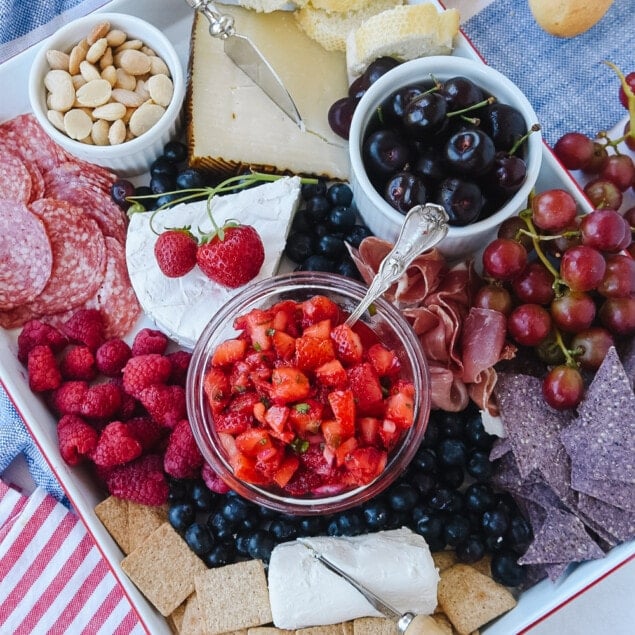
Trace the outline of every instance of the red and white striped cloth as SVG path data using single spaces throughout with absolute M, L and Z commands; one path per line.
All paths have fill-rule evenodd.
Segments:
M 79 518 L 38 487 L 28 499 L 0 481 L 0 633 L 11 633 L 16 635 L 37 634 L 67 634 L 140 635 L 145 632 L 129 602 Z

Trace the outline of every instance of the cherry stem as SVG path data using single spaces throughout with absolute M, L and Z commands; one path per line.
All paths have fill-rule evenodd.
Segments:
M 497 100 L 492 96 L 482 101 L 462 109 L 446 113 L 446 117 L 450 117 L 462 115 L 484 106 L 492 104 Z
M 572 368 L 578 368 L 579 366 L 574 356 L 574 352 L 567 348 L 563 340 L 562 335 L 559 329 L 555 328 L 554 330 L 556 343 L 561 350 L 565 357 L 566 365 Z
M 541 128 L 540 124 L 534 123 L 525 135 L 524 135 L 517 140 L 511 148 L 508 153 L 511 157 L 517 150 L 528 138 L 532 133 L 540 130 Z
M 631 133 L 635 127 L 635 94 L 627 82 L 625 77 L 621 71 L 616 65 L 609 61 L 603 62 L 608 65 L 617 75 L 620 81 L 623 90 L 627 98 L 628 109 L 629 113 L 629 118 L 631 126 Z

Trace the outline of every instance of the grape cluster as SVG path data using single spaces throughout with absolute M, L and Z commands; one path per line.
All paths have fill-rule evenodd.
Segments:
M 507 316 L 507 330 L 510 337 L 521 346 L 535 348 L 539 358 L 551 368 L 543 380 L 543 392 L 546 403 L 557 409 L 573 408 L 580 402 L 585 391 L 581 369 L 595 370 L 599 367 L 608 349 L 618 339 L 635 334 L 635 261 L 627 251 L 633 249 L 632 228 L 635 223 L 635 213 L 624 216 L 612 209 L 597 209 L 585 215 L 578 215 L 575 201 L 568 191 L 552 188 L 532 197 L 530 208 L 503 223 L 496 238 L 485 249 L 482 257 L 484 274 L 490 281 L 479 290 L 475 300 L 476 305 L 499 310 Z
M 524 580 L 525 570 L 516 563 L 532 539 L 531 530 L 510 495 L 495 490 L 489 482 L 493 468 L 488 458 L 494 438 L 484 430 L 480 415 L 474 406 L 460 413 L 433 411 L 421 446 L 405 473 L 383 493 L 357 507 L 330 515 L 312 516 L 296 516 L 277 512 L 250 502 L 231 491 L 223 494 L 213 492 L 200 480 L 172 480 L 170 486 L 168 520 L 209 567 L 221 566 L 243 558 L 258 558 L 268 562 L 273 549 L 277 544 L 304 536 L 349 536 L 406 526 L 423 536 L 433 552 L 452 547 L 461 562 L 474 563 L 488 553 L 492 555 L 492 573 L 496 580 L 508 586 L 517 586 Z
M 355 279 L 359 279 L 359 273 L 350 256 L 346 243 L 357 248 L 361 241 L 372 233 L 365 225 L 358 223 L 355 208 L 353 204 L 353 193 L 346 183 L 335 183 L 329 186 L 325 181 L 320 180 L 315 184 L 303 184 L 301 191 L 301 203 L 295 215 L 291 230 L 286 242 L 285 253 L 289 259 L 298 265 L 298 269 L 304 271 L 319 271 L 337 273 Z

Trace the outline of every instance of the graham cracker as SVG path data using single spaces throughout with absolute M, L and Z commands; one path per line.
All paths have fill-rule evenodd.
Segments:
M 259 627 L 252 627 L 247 630 L 247 635 L 294 635 L 295 631 L 286 629 L 281 629 L 274 626 L 261 626 Z
M 354 631 L 354 621 L 341 622 L 343 623 L 303 628 L 295 631 L 296 635 L 353 635 Z
M 170 615 L 165 618 L 172 631 L 175 635 L 180 635 L 182 632 L 182 628 L 185 610 L 186 603 L 181 603 Z
M 167 521 L 167 505 L 159 506 L 150 506 L 128 501 L 128 522 L 129 544 L 130 552 L 142 544 L 153 531 Z
M 168 523 L 164 523 L 148 536 L 146 540 L 123 560 L 121 564 L 123 570 L 162 615 L 169 616 L 194 590 L 194 578 L 200 573 L 206 571 L 206 566 L 198 556 L 192 552 L 186 543 Z
M 125 555 L 131 552 L 128 528 L 128 501 L 110 495 L 109 497 L 97 504 L 94 509 L 95 513 L 106 529 Z
M 457 558 L 456 553 L 452 550 L 445 550 L 431 553 L 435 565 L 438 569 L 440 573 L 441 572 L 453 565 L 457 563 Z
M 356 618 L 353 622 L 353 635 L 397 635 L 398 631 L 396 621 L 391 619 L 379 617 L 363 617 L 361 618 Z

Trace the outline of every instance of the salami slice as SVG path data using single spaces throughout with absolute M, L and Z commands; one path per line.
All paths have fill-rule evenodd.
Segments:
M 45 182 L 45 195 L 48 197 L 57 197 L 57 190 L 65 185 L 72 185 L 90 190 L 91 192 L 110 193 L 110 188 L 115 179 L 114 175 L 96 166 L 86 163 L 81 163 L 75 160 L 69 160 L 45 172 L 44 176 Z
M 29 203 L 32 199 L 32 181 L 30 173 L 22 159 L 10 152 L 5 152 L 0 157 L 0 181 L 2 184 L 2 194 L 5 199 L 25 203 Z
M 32 203 L 30 208 L 43 222 L 50 240 L 53 256 L 53 263 L 50 279 L 42 291 L 31 303 L 34 311 L 43 314 L 50 314 L 78 306 L 92 296 L 102 282 L 106 264 L 106 253 L 103 235 L 95 221 L 83 215 L 82 210 L 72 206 L 68 202 L 44 198 Z
M 0 310 L 8 310 L 31 301 L 39 295 L 46 286 L 51 276 L 53 259 L 52 247 L 44 223 L 22 203 L 14 201 L 0 200 Z

